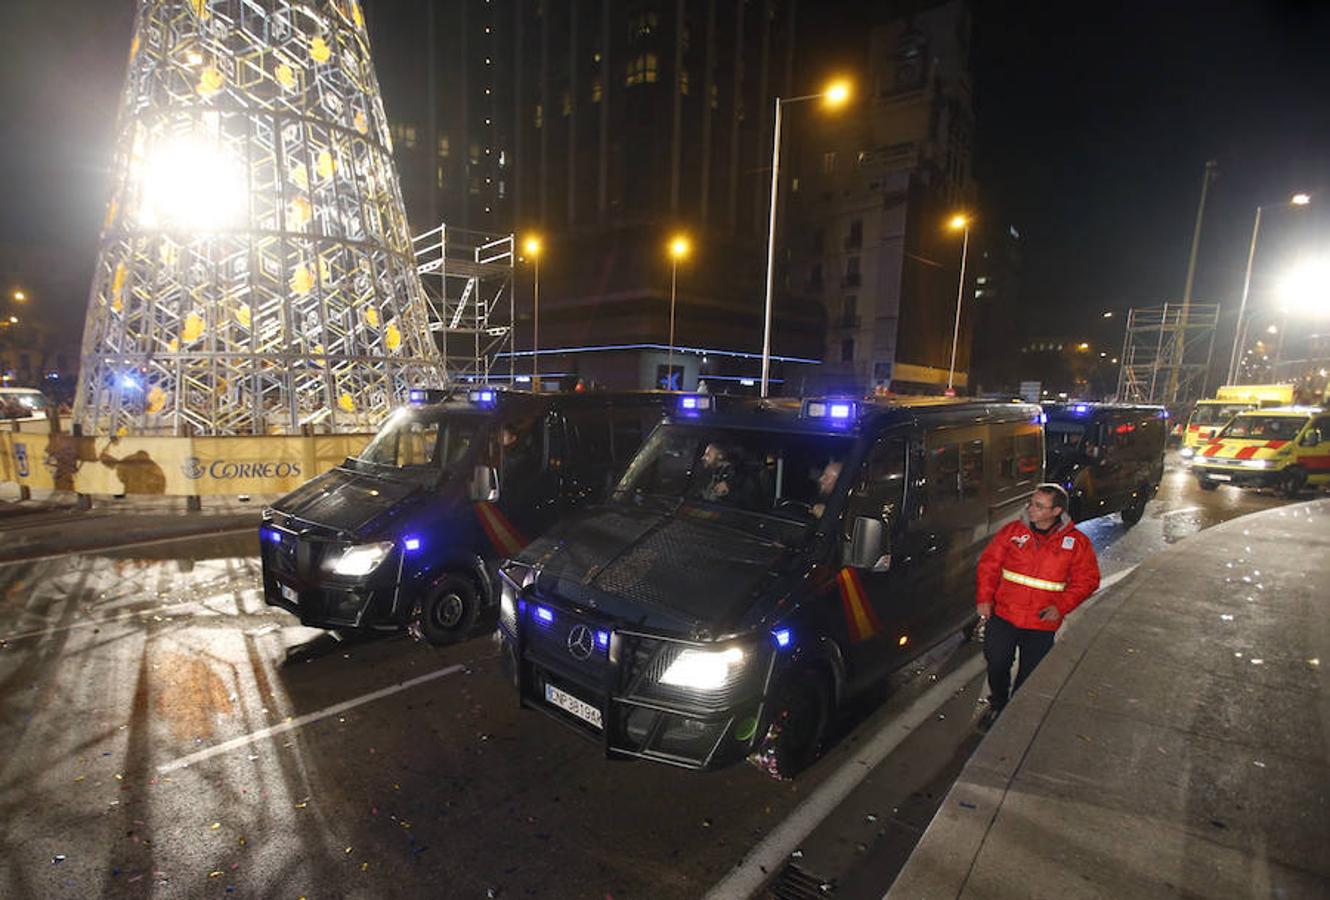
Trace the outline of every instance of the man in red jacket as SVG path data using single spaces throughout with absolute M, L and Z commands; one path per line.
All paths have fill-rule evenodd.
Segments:
M 978 614 L 985 626 L 984 651 L 987 662 L 991 706 L 982 724 L 987 727 L 1005 707 L 1011 692 L 1020 687 L 1053 645 L 1055 634 L 1065 616 L 1099 588 L 1100 572 L 1093 547 L 1085 535 L 1075 528 L 1067 514 L 1068 498 L 1064 488 L 1055 484 L 1040 484 L 1033 493 L 1021 518 L 1003 527 L 986 548 L 978 563 L 976 601 Z M 1010 685 L 1010 671 L 1018 649 L 1020 663 L 1014 689 Z

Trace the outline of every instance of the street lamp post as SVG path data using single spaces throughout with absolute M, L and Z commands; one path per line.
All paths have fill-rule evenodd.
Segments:
M 1245 340 L 1245 325 L 1244 320 L 1245 310 L 1248 300 L 1254 261 L 1264 206 L 1259 204 L 1256 209 L 1239 310 L 1235 327 L 1235 335 L 1226 382 L 1231 385 L 1235 381 L 1240 349 Z M 1294 195 L 1288 202 L 1279 205 L 1283 207 L 1302 207 L 1310 204 L 1310 196 L 1304 193 Z
M 666 379 L 666 389 L 670 389 L 673 385 L 672 374 L 672 360 L 675 342 L 675 314 L 676 304 L 677 270 L 679 260 L 687 256 L 690 246 L 688 239 L 682 235 L 676 235 L 671 242 L 669 250 L 671 258 L 671 280 L 669 334 Z M 681 377 L 680 388 L 683 386 Z
M 959 324 L 964 293 L 966 267 L 968 254 L 968 239 L 970 231 L 971 217 L 959 214 L 950 219 L 949 226 L 952 230 L 963 230 L 963 244 L 953 332 L 953 338 L 948 376 L 947 391 L 949 396 L 954 395 L 954 376 L 959 334 Z
M 835 82 L 822 92 L 786 99 L 776 96 L 773 136 L 769 223 L 767 255 L 763 346 L 760 397 L 767 398 L 769 391 L 770 348 L 773 296 L 776 229 L 782 118 L 783 105 L 822 98 L 831 107 L 842 105 L 849 97 L 849 85 L 843 82 Z
M 532 391 L 539 392 L 538 369 L 539 337 L 539 264 L 542 249 L 542 240 L 537 236 L 528 236 L 524 242 L 524 252 L 533 264 L 533 332 Z

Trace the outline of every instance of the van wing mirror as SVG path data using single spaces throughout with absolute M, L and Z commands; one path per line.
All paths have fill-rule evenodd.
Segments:
M 493 501 L 499 499 L 499 490 L 497 472 L 492 466 L 482 465 L 477 465 L 474 469 L 469 491 L 469 499 L 473 501 Z
M 847 548 L 846 563 L 850 567 L 864 569 L 886 568 L 878 565 L 885 559 L 888 566 L 891 551 L 890 528 L 889 524 L 878 518 L 869 516 L 860 516 L 855 518 L 850 542 Z
M 1323 439 L 1321 430 L 1316 428 L 1308 430 L 1300 443 L 1304 446 L 1315 446 L 1321 443 Z

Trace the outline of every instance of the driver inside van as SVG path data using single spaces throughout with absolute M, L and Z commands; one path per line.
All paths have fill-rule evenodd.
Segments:
M 735 465 L 724 449 L 717 442 L 710 442 L 706 446 L 700 460 L 706 481 L 701 491 L 702 499 L 712 502 L 722 500 L 730 494 L 735 475 Z
M 828 499 L 835 488 L 843 467 L 843 461 L 832 457 L 825 465 L 816 480 L 817 490 L 817 499 L 811 508 L 812 514 L 819 519 L 825 514 Z

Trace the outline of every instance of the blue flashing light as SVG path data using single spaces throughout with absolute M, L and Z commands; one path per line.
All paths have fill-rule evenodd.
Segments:
M 468 393 L 468 398 L 471 403 L 477 406 L 486 407 L 492 407 L 496 404 L 497 398 L 497 392 L 491 388 L 473 390 Z
M 549 609 L 542 606 L 536 606 L 535 610 L 536 618 L 547 624 L 552 624 L 554 620 L 554 613 Z
M 596 633 L 596 643 L 599 648 L 603 650 L 608 649 L 609 639 L 609 632 L 604 630 L 598 630 Z
M 261 530 L 261 537 L 265 540 L 278 544 L 282 543 L 282 534 L 277 530 L 270 527 L 263 527 Z
M 1086 404 L 1075 404 L 1072 408 L 1073 414 L 1082 415 L 1088 413 L 1091 408 Z
M 790 628 L 784 628 L 773 631 L 773 633 L 776 643 L 779 648 L 786 648 L 790 643 L 792 634 Z
M 1034 423 L 1041 425 L 1046 425 L 1048 421 L 1048 417 L 1046 413 L 1041 412 L 1033 419 Z
M 420 538 L 415 536 L 407 536 L 404 540 L 403 545 L 406 551 L 413 552 L 420 549 L 422 543 Z
M 678 409 L 681 414 L 687 416 L 695 416 L 713 408 L 713 400 L 710 395 L 700 394 L 689 394 L 680 397 Z
M 848 425 L 856 419 L 859 405 L 853 401 L 843 400 L 806 400 L 803 405 L 803 415 L 808 418 L 829 420 L 830 424 L 841 426 Z
M 526 610 L 527 604 L 525 600 L 519 598 L 517 604 L 518 609 L 519 613 L 524 614 Z
M 408 402 L 413 405 L 418 405 L 426 402 L 426 392 L 422 390 L 413 389 L 409 391 Z
M 123 374 L 118 378 L 119 385 L 122 389 L 131 390 L 141 390 L 141 385 L 135 377 L 127 374 Z
M 1160 410 L 1160 419 L 1166 420 L 1170 418 L 1170 414 L 1168 410 Z

